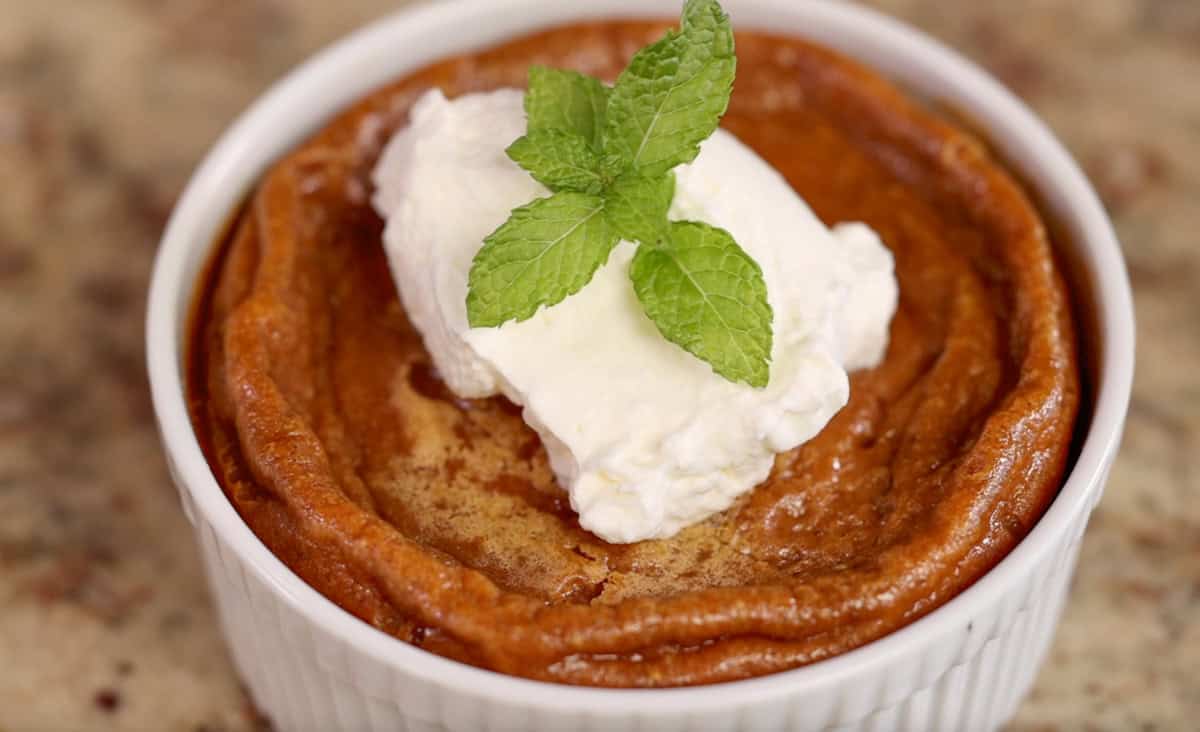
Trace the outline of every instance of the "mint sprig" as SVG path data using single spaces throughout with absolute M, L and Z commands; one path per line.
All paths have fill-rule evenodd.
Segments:
M 672 334 L 669 339 L 708 363 L 721 375 L 736 374 L 750 385 L 763 386 L 768 382 L 772 315 L 760 266 L 738 246 L 728 232 L 700 222 L 671 222 L 669 234 L 659 246 L 640 246 L 629 269 L 636 293 L 647 313 L 662 332 Z
M 661 174 L 680 164 L 688 163 L 698 155 L 700 143 L 712 134 L 728 106 L 736 67 L 733 36 L 727 17 L 715 0 L 688 2 L 684 8 L 680 30 L 668 32 L 664 38 L 638 52 L 618 78 L 609 100 L 603 138 L 606 152 L 619 153 L 633 169 L 647 176 Z
M 608 182 L 603 174 L 599 155 L 583 136 L 563 129 L 543 129 L 529 133 L 514 142 L 506 151 L 509 157 L 530 173 L 533 178 L 552 190 L 559 190 L 600 193 Z
M 675 193 L 675 176 L 669 172 L 663 175 L 654 177 L 641 176 L 635 173 L 628 173 L 617 177 L 606 190 L 606 214 L 610 223 L 621 238 L 647 245 L 657 245 L 667 237 L 669 223 L 667 214 Z
M 472 327 L 494 327 L 510 320 L 526 320 L 541 306 L 551 306 L 581 289 L 607 259 L 618 239 L 604 215 L 605 201 L 600 196 L 570 191 L 561 191 L 514 210 L 509 220 L 487 238 L 485 246 L 476 254 L 469 274 L 467 304 L 468 317 Z
M 637 52 L 611 89 L 596 79 L 575 72 L 533 66 L 525 99 L 528 132 L 507 149 L 508 156 L 554 193 L 513 210 L 512 217 L 486 238 L 471 267 L 466 305 L 471 327 L 490 327 L 530 318 L 540 307 L 553 305 L 586 286 L 621 238 L 639 245 L 629 272 L 637 298 L 662 335 L 707 363 L 724 378 L 762 388 L 768 384 L 773 316 L 760 266 L 724 230 L 698 222 L 672 222 L 666 217 L 676 189 L 672 168 L 695 160 L 701 142 L 714 132 L 729 103 L 736 66 L 733 33 L 717 0 L 686 0 L 679 29 Z
M 611 90 L 599 80 L 574 71 L 555 69 L 542 66 L 533 66 L 528 73 L 529 87 L 523 101 L 527 117 L 527 131 L 532 132 L 548 129 L 555 129 L 573 132 L 581 136 L 591 145 L 599 147 L 601 134 L 605 126 L 607 104 Z

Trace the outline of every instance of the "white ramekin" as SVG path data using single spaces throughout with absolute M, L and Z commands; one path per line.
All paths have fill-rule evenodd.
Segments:
M 158 252 L 149 299 L 147 350 L 153 399 L 170 467 L 195 532 L 233 657 L 257 704 L 281 730 L 565 730 L 569 729 L 728 730 L 840 729 L 986 730 L 1007 721 L 1035 678 L 1059 617 L 1087 519 L 1099 498 L 1119 443 L 1131 388 L 1134 336 L 1130 289 L 1117 241 L 1097 196 L 1069 154 L 1022 103 L 974 65 L 919 32 L 861 7 L 829 0 L 727 0 L 735 25 L 802 36 L 841 50 L 885 72 L 911 90 L 964 112 L 1018 170 L 1066 234 L 1060 242 L 1076 293 L 1092 298 L 1081 324 L 1092 367 L 1091 416 L 1079 456 L 1061 492 L 1039 523 L 1009 556 L 973 586 L 928 616 L 865 647 L 808 667 L 751 680 L 689 689 L 608 690 L 560 686 L 500 675 L 438 657 L 389 637 L 341 610 L 298 578 L 255 537 L 225 498 L 198 445 L 185 408 L 183 360 L 186 320 L 198 276 L 229 216 L 269 164 L 345 105 L 381 84 L 430 61 L 562 22 L 587 18 L 677 15 L 680 0 L 600 0 L 548 3 L 543 0 L 454 0 L 405 10 L 372 24 L 316 56 L 277 84 L 232 126 L 198 169 L 174 211 Z

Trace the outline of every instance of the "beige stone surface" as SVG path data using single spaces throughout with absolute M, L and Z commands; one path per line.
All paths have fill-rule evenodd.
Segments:
M 123 730 L 238 731 L 264 729 L 228 664 L 184 518 L 170 487 L 152 423 L 142 356 L 143 302 L 152 254 L 167 214 L 193 166 L 230 120 L 273 79 L 326 42 L 401 3 L 388 0 L 0 0 L 0 513 L 0 730 Z M 875 0 L 875 5 L 936 35 L 992 70 L 1039 111 L 1085 165 L 1115 216 L 1134 280 L 1139 319 L 1139 367 L 1127 438 L 1107 493 L 1085 539 L 1081 568 L 1049 662 L 1013 727 L 1018 730 L 1184 730 L 1200 726 L 1200 254 L 1200 7 L 1196 0 Z

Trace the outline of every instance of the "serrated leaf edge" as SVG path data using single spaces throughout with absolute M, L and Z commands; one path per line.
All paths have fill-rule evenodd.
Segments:
M 469 327 L 497 327 L 511 321 L 522 322 L 529 319 L 543 306 L 549 307 L 557 304 L 567 297 L 577 292 L 590 283 L 598 269 L 605 264 L 616 240 L 609 242 L 608 250 L 589 276 L 576 290 L 564 292 L 562 296 L 554 299 L 546 298 L 538 299 L 528 308 L 523 308 L 517 313 L 503 316 L 498 320 L 477 321 L 471 317 L 473 300 L 478 301 L 477 291 L 472 287 L 472 281 L 487 274 L 489 269 L 476 274 L 478 259 L 487 247 L 495 241 L 494 237 L 503 227 L 508 225 L 520 210 L 529 208 L 541 201 L 545 201 L 552 197 L 542 197 L 515 209 L 507 220 L 491 234 L 484 239 L 484 243 L 473 259 L 468 275 L 467 313 Z M 597 216 L 603 216 L 605 201 L 600 197 L 600 204 L 541 251 L 538 256 L 527 261 L 525 265 L 510 281 L 509 286 L 522 275 L 536 262 L 542 259 L 550 250 L 559 245 L 572 234 Z

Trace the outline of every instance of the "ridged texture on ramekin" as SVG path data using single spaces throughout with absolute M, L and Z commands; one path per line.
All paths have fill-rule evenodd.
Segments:
M 193 520 L 207 573 L 236 665 L 258 705 L 280 731 L 318 730 L 427 731 L 526 730 L 552 732 L 570 729 L 612 730 L 641 728 L 680 732 L 719 730 L 730 732 L 768 732 L 773 730 L 914 731 L 989 730 L 1008 720 L 1031 685 L 1052 638 L 1077 559 L 1081 536 L 1094 502 L 1082 506 L 1065 530 L 997 600 L 962 623 L 938 627 L 934 641 L 917 645 L 868 666 L 865 672 L 839 682 L 822 681 L 818 666 L 774 676 L 772 691 L 744 705 L 645 720 L 615 704 L 602 713 L 552 711 L 512 699 L 500 700 L 443 685 L 418 669 L 385 663 L 361 651 L 283 600 L 207 522 L 193 511 L 187 490 L 180 484 L 183 502 Z M 379 643 L 398 642 L 380 635 Z M 818 682 L 804 683 L 800 675 Z

